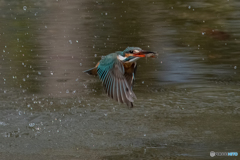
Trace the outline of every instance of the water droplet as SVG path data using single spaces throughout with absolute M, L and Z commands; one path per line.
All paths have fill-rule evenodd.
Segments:
M 69 43 L 72 44 L 72 40 L 69 40 Z
M 46 24 L 45 27 L 46 28 L 47 28 Z
M 80 63 L 80 66 L 82 66 L 82 63 Z
M 204 33 L 206 32 L 202 32 L 202 35 L 206 34 Z
M 104 114 L 104 116 L 107 116 L 107 114 Z
M 50 105 L 53 105 L 53 102 L 50 102 Z
M 26 81 L 24 77 L 23 80 L 24 81 Z
M 93 55 L 96 57 L 97 57 L 97 54 Z
M 144 84 L 144 81 L 142 81 L 142 84 Z
M 107 13 L 106 11 L 105 15 L 109 14 Z
M 146 147 L 144 150 L 144 154 L 146 154 Z
M 27 75 L 27 78 L 29 78 L 29 75 Z
M 2 51 L 5 52 L 5 50 Z
M 188 6 L 188 9 L 191 9 L 191 6 Z
M 234 66 L 234 69 L 237 69 L 237 66 Z
M 26 11 L 27 10 L 27 6 L 23 6 L 23 10 Z
M 146 134 L 143 135 L 146 136 Z
M 76 43 L 78 43 L 78 40 L 76 40 Z
M 81 100 L 77 101 L 80 103 L 81 103 Z
M 41 75 L 41 72 L 38 72 L 39 75 Z
M 35 125 L 35 123 L 29 123 L 29 127 L 34 127 Z

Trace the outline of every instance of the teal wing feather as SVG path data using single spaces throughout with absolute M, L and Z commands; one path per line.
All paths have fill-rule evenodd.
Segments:
M 134 105 L 132 103 L 136 97 L 133 91 L 132 90 L 131 86 L 125 76 L 125 71 L 122 62 L 117 59 L 117 54 L 115 53 L 111 53 L 113 54 L 108 55 L 103 59 L 100 62 L 97 68 L 97 72 L 103 84 L 103 86 L 108 96 L 117 101 L 123 103 L 127 104 L 130 108 Z

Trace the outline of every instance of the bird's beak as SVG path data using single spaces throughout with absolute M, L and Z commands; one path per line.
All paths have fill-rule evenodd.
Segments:
M 156 57 L 157 54 L 155 52 L 142 50 L 140 52 L 133 54 L 133 56 L 138 57 Z

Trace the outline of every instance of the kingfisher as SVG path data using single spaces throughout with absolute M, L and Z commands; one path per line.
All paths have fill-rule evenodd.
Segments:
M 108 55 L 104 57 L 99 61 L 95 67 L 85 71 L 84 72 L 90 75 L 98 75 L 101 81 L 102 81 L 103 87 L 108 96 L 116 101 L 121 103 L 125 103 L 128 107 L 132 108 L 133 106 L 134 99 L 137 99 L 136 96 L 133 91 L 133 86 L 135 78 L 135 76 L 137 68 L 137 64 L 136 62 L 139 58 L 144 57 L 155 57 L 156 53 L 150 51 L 142 50 L 141 48 L 137 47 L 128 47 L 123 51 L 117 51 Z

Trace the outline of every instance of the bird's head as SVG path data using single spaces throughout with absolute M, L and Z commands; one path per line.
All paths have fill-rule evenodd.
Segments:
M 137 47 L 127 47 L 122 53 L 123 55 L 121 56 L 128 57 L 130 56 L 135 57 L 155 57 L 156 55 L 157 54 L 151 51 L 142 50 L 141 48 Z

